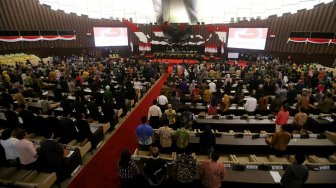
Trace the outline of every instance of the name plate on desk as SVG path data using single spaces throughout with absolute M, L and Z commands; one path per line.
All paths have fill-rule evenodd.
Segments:
M 140 161 L 140 157 L 136 156 L 134 156 L 131 158 L 135 161 Z
M 246 169 L 254 170 L 258 170 L 258 165 L 246 165 Z
M 319 134 L 309 134 L 309 137 L 312 138 L 317 138 L 317 135 Z
M 225 169 L 226 168 L 230 168 L 231 166 L 231 164 L 224 164 Z
M 319 170 L 330 170 L 330 166 L 321 166 L 320 165 Z
M 293 136 L 292 134 L 293 138 L 300 138 L 302 136 L 299 134 L 293 134 Z
M 75 152 L 72 150 L 70 151 L 69 151 L 68 155 L 65 157 L 68 158 Z
M 283 166 L 275 165 L 277 166 L 272 166 L 272 170 L 283 170 Z

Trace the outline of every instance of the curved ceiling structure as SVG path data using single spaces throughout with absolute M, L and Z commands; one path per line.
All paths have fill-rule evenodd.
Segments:
M 221 23 L 232 23 L 241 20 L 249 20 L 255 18 L 264 19 L 271 15 L 276 15 L 280 16 L 285 13 L 294 13 L 302 9 L 312 9 L 317 4 L 330 2 L 333 0 L 237 0 L 233 1 L 213 0 L 134 0 L 48 0 L 40 0 L 40 3 L 50 5 L 52 9 L 56 10 L 58 9 L 63 10 L 67 13 L 73 12 L 79 15 L 83 14 L 87 15 L 91 18 L 108 18 L 118 19 L 125 18 L 127 19 L 132 18 L 134 23 L 144 23 L 168 21 L 172 23 L 185 23 L 196 24 L 196 22 L 205 22 L 206 24 Z

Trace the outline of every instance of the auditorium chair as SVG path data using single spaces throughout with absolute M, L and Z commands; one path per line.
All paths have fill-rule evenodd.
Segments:
M 80 152 L 81 157 L 85 156 L 86 152 L 87 154 L 91 148 L 91 142 L 88 141 L 88 142 L 83 145 L 82 143 L 77 141 L 78 140 L 74 140 L 70 141 L 67 145 L 68 146 L 76 148 L 78 148 Z
M 335 155 L 332 155 L 328 157 L 330 158 L 318 157 L 314 155 L 309 155 L 307 158 L 307 160 L 308 162 L 304 164 L 308 164 L 323 165 L 336 165 L 336 160 Z
M 111 127 L 109 122 L 107 123 L 100 123 L 97 121 L 93 121 L 95 122 L 90 123 L 90 126 L 93 126 L 98 128 L 101 127 L 103 128 L 103 132 L 104 134 L 108 131 L 109 131 Z
M 19 181 L 14 182 L 14 186 L 16 187 L 35 188 L 49 188 L 56 182 L 57 176 L 56 178 L 56 173 L 40 173 L 36 171 L 33 171 L 33 172 L 23 179 Z
M 325 134 L 329 140 L 330 140 L 336 144 L 336 133 L 334 132 L 326 131 Z
M 287 165 L 291 164 L 291 163 L 293 159 L 288 160 L 290 159 L 287 157 L 277 157 L 274 155 L 270 155 L 269 158 L 270 161 L 273 162 L 274 162 L 279 165 Z
M 142 151 L 137 148 L 134 152 L 132 156 L 133 159 L 136 163 L 140 172 L 144 172 L 144 164 L 147 159 L 151 157 L 149 151 Z M 173 160 L 177 159 L 176 158 L 176 152 L 172 152 L 172 154 L 159 154 L 159 157 L 167 162 L 167 173 L 169 176 L 173 176 L 174 174 L 174 168 L 172 164 Z
M 275 155 L 262 156 L 258 156 L 252 155 L 255 160 L 260 164 L 270 165 L 273 164 L 271 165 L 280 164 L 272 157 Z
M 19 169 L 15 167 L 1 167 L 0 170 L 0 184 L 5 185 L 9 185 L 16 181 L 19 181 L 23 179 L 32 173 L 32 171 L 23 169 Z
M 231 155 L 224 154 L 226 155 L 220 155 L 219 159 L 218 160 L 219 163 L 230 164 L 238 164 L 237 157 L 236 159 L 235 155 L 229 154 Z M 208 155 L 197 155 L 194 153 L 191 154 L 193 155 L 195 159 L 196 158 L 198 162 L 202 162 L 205 161 L 210 160 L 210 156 Z
M 149 151 L 144 151 L 140 150 L 137 148 L 133 154 L 133 156 L 134 160 L 143 159 L 147 159 L 151 157 Z M 160 153 L 159 157 L 162 159 L 169 161 L 171 161 L 175 160 L 176 156 L 176 152 L 172 152 L 172 154 L 164 154 Z
M 249 156 L 243 155 L 238 155 L 236 156 L 235 154 L 235 160 L 239 161 L 238 162 L 238 164 L 245 165 L 254 165 L 258 164 L 258 162 L 254 156 L 255 155 L 247 155 Z

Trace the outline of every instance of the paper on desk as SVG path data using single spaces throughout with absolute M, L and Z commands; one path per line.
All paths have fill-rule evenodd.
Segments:
M 66 157 L 67 157 L 67 158 L 71 156 L 74 152 L 72 149 Z
M 270 171 L 270 173 L 274 180 L 274 182 L 279 183 L 280 183 L 281 177 L 279 173 L 280 172 L 274 171 Z

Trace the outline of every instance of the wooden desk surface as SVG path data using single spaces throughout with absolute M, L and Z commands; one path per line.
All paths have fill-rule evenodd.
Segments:
M 235 171 L 230 168 L 227 168 L 227 175 L 224 179 L 223 182 L 236 182 L 245 183 L 266 184 L 280 184 L 276 182 L 275 183 L 269 171 L 255 170 Z M 324 170 L 326 171 L 309 171 L 309 176 L 305 184 L 336 184 L 336 171 L 328 170 Z M 277 170 L 281 176 L 284 174 L 284 170 Z
M 207 117 L 206 119 L 198 118 L 196 116 L 196 123 L 203 124 L 275 124 L 274 120 L 272 119 L 266 119 L 258 120 L 260 119 L 255 119 L 254 116 L 249 116 L 249 119 L 246 120 L 242 119 L 236 119 L 238 118 L 232 119 L 227 119 L 224 117 L 220 117 L 220 119 L 214 119 Z M 292 124 L 292 122 L 294 118 L 292 117 L 291 116 L 288 120 L 288 124 Z
M 265 138 L 252 139 L 251 135 L 246 136 L 246 135 L 242 138 L 235 138 L 234 135 L 222 135 L 222 137 L 217 137 L 216 140 L 216 144 L 220 145 L 224 145 L 251 146 L 267 146 L 266 141 L 265 143 Z M 304 139 L 298 138 L 295 138 L 291 139 L 288 145 L 288 147 L 302 146 L 317 147 L 332 147 L 336 148 L 336 144 L 331 141 L 332 140 L 326 139 L 322 139 L 312 138 Z M 199 143 L 199 137 L 194 136 L 190 136 L 189 141 L 191 143 Z

